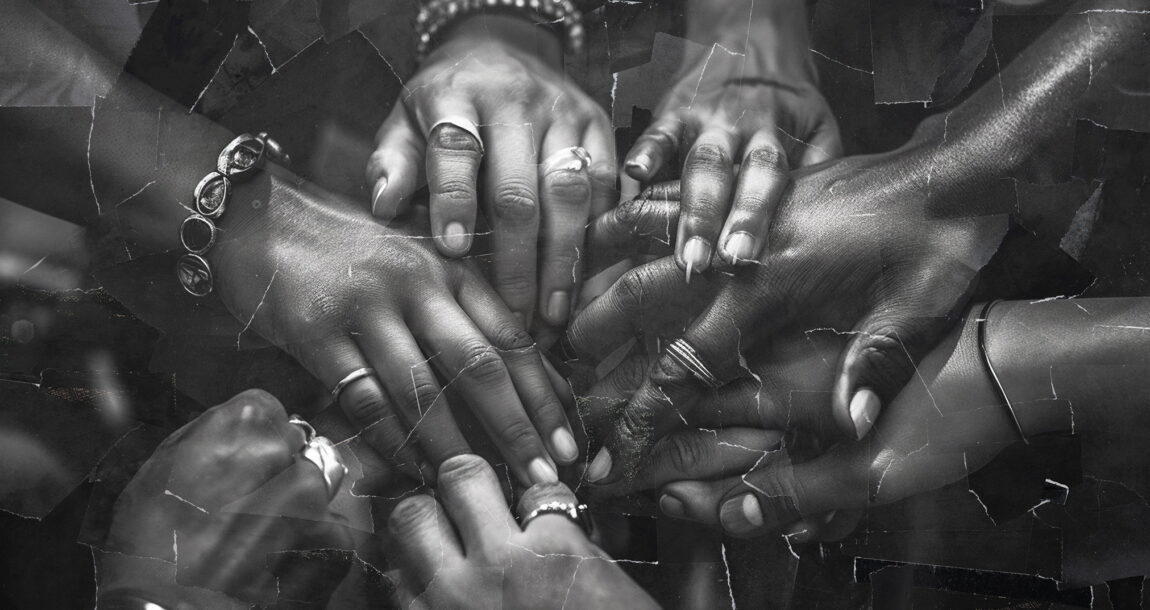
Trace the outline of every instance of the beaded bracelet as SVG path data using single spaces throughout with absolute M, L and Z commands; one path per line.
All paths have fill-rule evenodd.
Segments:
M 985 329 L 989 314 L 993 306 L 997 304 L 1000 300 L 991 300 L 984 305 L 976 321 L 978 326 L 977 331 L 977 345 L 982 362 L 1009 414 L 1014 426 L 1025 444 L 1030 444 L 1024 431 L 1013 407 L 991 363 L 986 346 L 986 334 Z
M 285 165 L 291 161 L 282 147 L 265 133 L 254 134 L 243 134 L 231 141 L 218 156 L 216 170 L 209 173 L 199 182 L 194 191 L 195 211 L 182 222 L 179 233 L 181 243 L 187 252 L 178 259 L 176 272 L 179 282 L 188 293 L 197 297 L 204 297 L 211 293 L 214 283 L 213 273 L 210 265 L 204 256 L 215 243 L 218 230 L 214 221 L 224 214 L 233 184 L 244 182 L 261 169 L 268 158 Z
M 570 0 L 426 0 L 422 4 L 416 23 L 419 56 L 423 57 L 429 52 L 438 35 L 445 31 L 453 22 L 467 15 L 486 10 L 504 10 L 529 17 L 537 24 L 561 25 L 564 29 L 568 52 L 576 53 L 581 50 L 584 40 L 584 32 L 581 13 Z

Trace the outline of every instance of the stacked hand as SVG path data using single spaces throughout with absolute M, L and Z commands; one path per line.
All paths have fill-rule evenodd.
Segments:
M 426 181 L 430 192 L 431 231 L 436 249 L 445 256 L 458 259 L 472 251 L 478 212 L 482 211 L 493 238 L 493 283 L 498 294 L 528 326 L 537 310 L 545 326 L 557 327 L 567 323 L 581 271 L 584 228 L 592 212 L 603 212 L 614 200 L 614 141 L 605 112 L 557 69 L 559 41 L 526 21 L 505 16 L 469 17 L 453 27 L 451 36 L 424 61 L 417 75 L 406 84 L 406 91 L 377 135 L 377 148 L 368 165 L 367 179 L 373 187 L 372 210 L 376 217 L 388 222 L 406 212 L 414 192 Z
M 355 379 L 338 392 L 338 402 L 369 443 L 382 454 L 432 477 L 439 462 L 470 449 L 447 406 L 446 385 L 456 386 L 523 484 L 557 480 L 555 462 L 570 463 L 579 454 L 558 396 L 530 336 L 469 261 L 442 258 L 418 230 L 387 229 L 366 211 L 333 197 L 307 194 L 277 175 L 246 186 L 240 200 L 255 203 L 233 205 L 225 219 L 223 239 L 210 253 L 220 293 L 232 313 L 250 329 L 288 351 L 331 389 L 348 379 Z M 360 369 L 373 369 L 375 374 L 347 377 Z M 253 211 L 260 200 L 273 203 Z
M 341 487 L 342 464 L 337 453 L 326 452 L 327 473 L 302 453 L 309 445 L 325 444 L 321 436 L 309 441 L 309 428 L 291 423 L 282 406 L 267 393 L 252 390 L 237 395 L 171 435 L 140 470 L 118 500 L 100 571 L 102 607 L 127 594 L 167 607 L 224 607 L 232 602 L 218 593 L 251 603 L 268 604 L 279 598 L 322 602 L 344 576 L 346 564 L 289 561 L 286 552 L 322 549 L 334 551 L 353 549 L 345 518 L 332 510 L 330 500 Z

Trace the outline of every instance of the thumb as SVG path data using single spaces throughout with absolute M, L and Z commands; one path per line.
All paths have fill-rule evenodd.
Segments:
M 832 397 L 832 412 L 838 427 L 851 438 L 861 439 L 870 431 L 883 405 L 888 404 L 914 376 L 917 363 L 938 341 L 954 321 L 947 315 L 935 316 L 899 311 L 874 312 L 855 327 L 853 336 L 840 357 Z
M 374 216 L 387 223 L 409 211 L 412 196 L 426 180 L 423 170 L 426 146 L 424 138 L 408 115 L 405 105 L 397 103 L 377 134 L 376 147 L 369 159 L 365 177 L 370 191 L 370 208 Z

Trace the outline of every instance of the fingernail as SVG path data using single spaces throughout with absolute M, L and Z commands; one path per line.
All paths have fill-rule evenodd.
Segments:
M 569 464 L 578 458 L 578 447 L 572 434 L 566 428 L 560 427 L 553 432 L 551 438 L 551 446 L 558 459 L 565 464 Z
M 724 503 L 720 512 L 720 520 L 723 527 L 726 531 L 735 534 L 743 534 L 748 533 L 762 526 L 764 522 L 760 505 L 754 494 L 749 493 L 733 498 Z
M 854 424 L 857 440 L 865 437 L 873 425 L 880 408 L 880 401 L 876 393 L 868 388 L 859 388 L 851 400 L 849 407 L 850 416 Z
M 686 519 L 686 514 L 685 505 L 678 499 L 668 494 L 663 494 L 659 501 L 659 507 L 662 513 L 670 517 L 677 519 Z
M 612 464 L 612 460 L 610 454 L 606 448 L 601 448 L 589 466 L 584 476 L 588 482 L 594 483 L 604 478 L 609 474 Z
M 560 325 L 566 322 L 570 311 L 570 294 L 566 291 L 559 290 L 552 292 L 548 300 L 547 311 L 548 321 L 553 324 Z
M 632 169 L 642 173 L 645 175 L 649 173 L 651 164 L 651 157 L 646 153 L 641 153 L 625 163 L 626 169 Z
M 387 176 L 384 176 L 377 180 L 373 188 L 372 195 L 372 211 L 373 215 L 379 214 L 381 212 L 380 207 L 380 198 L 385 191 L 388 184 Z
M 712 253 L 712 246 L 708 241 L 700 237 L 696 236 L 691 238 L 684 247 L 683 254 L 683 259 L 688 269 L 692 269 L 699 273 L 704 272 L 709 266 Z
M 441 238 L 444 245 L 449 249 L 455 252 L 461 253 L 469 249 L 470 237 L 462 223 L 456 222 L 447 223 Z
M 747 232 L 737 232 L 728 236 L 724 249 L 727 256 L 733 264 L 737 264 L 741 261 L 749 261 L 753 259 L 756 244 L 756 240 L 754 236 Z
M 557 471 L 548 461 L 541 457 L 537 457 L 530 462 L 528 466 L 528 474 L 533 484 L 544 483 L 557 482 L 558 478 Z

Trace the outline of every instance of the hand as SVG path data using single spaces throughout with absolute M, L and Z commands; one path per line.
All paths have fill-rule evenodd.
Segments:
M 347 520 L 332 510 L 328 486 L 319 468 L 300 454 L 307 441 L 302 427 L 292 424 L 278 400 L 260 390 L 249 390 L 212 409 L 167 438 L 129 484 L 117 502 L 100 572 L 100 600 L 107 602 L 126 591 L 164 607 L 175 608 L 198 597 L 201 607 L 224 607 L 230 603 L 215 598 L 204 590 L 219 592 L 253 603 L 268 604 L 280 598 L 298 600 L 325 599 L 345 575 L 346 563 L 292 561 L 285 552 L 307 550 L 353 550 L 351 537 L 343 525 Z
M 861 438 L 885 401 L 889 401 L 913 374 L 915 364 L 953 322 L 977 271 L 992 255 L 1006 230 L 1007 214 L 933 215 L 943 197 L 971 197 L 979 192 L 968 183 L 962 189 L 929 182 L 929 157 L 910 148 L 883 155 L 845 159 L 815 171 L 799 172 L 786 201 L 780 207 L 771 232 L 772 244 L 755 266 L 725 279 L 713 302 L 691 323 L 682 337 L 721 382 L 743 375 L 741 357 L 764 339 L 787 327 L 828 328 L 851 336 L 837 363 L 829 405 L 843 435 Z M 705 385 L 666 353 L 655 364 L 650 375 L 603 437 L 606 448 L 594 473 L 608 483 L 630 468 L 677 419 L 674 415 L 689 412 Z M 626 338 L 610 331 L 634 326 L 635 308 L 620 308 L 614 295 L 640 294 L 647 303 L 671 302 L 676 297 L 672 283 L 647 281 L 636 287 L 637 273 L 629 274 L 582 312 L 567 334 L 572 350 L 593 365 L 611 346 L 587 341 L 590 336 Z M 648 206 L 652 214 L 668 207 Z
M 442 504 L 426 494 L 412 497 L 398 505 L 389 519 L 388 532 L 404 560 L 400 588 L 405 606 L 416 603 L 418 607 L 525 608 L 555 606 L 561 598 L 572 608 L 626 607 L 651 609 L 657 605 L 601 550 L 596 547 L 576 524 L 563 515 L 542 513 L 521 530 L 507 506 L 494 471 L 479 457 L 467 454 L 447 461 L 439 474 L 439 492 Z M 560 483 L 528 489 L 520 505 L 520 514 L 551 501 L 575 502 L 574 494 Z
M 747 2 L 725 2 L 698 6 L 688 17 L 688 37 L 714 44 L 701 58 L 683 67 L 679 79 L 656 110 L 655 119 L 626 156 L 625 171 L 643 183 L 651 180 L 680 153 L 685 156 L 682 169 L 683 211 L 675 242 L 675 260 L 689 275 L 710 268 L 716 247 L 721 260 L 730 265 L 749 264 L 758 259 L 766 246 L 771 218 L 788 185 L 789 168 L 816 164 L 841 155 L 839 130 L 833 114 L 817 87 L 817 77 L 808 47 L 804 8 L 800 3 L 787 7 L 724 7 Z M 704 20 L 703 33 L 691 25 Z
M 451 37 L 426 59 L 377 135 L 377 148 L 368 165 L 367 180 L 373 187 L 372 209 L 375 216 L 387 222 L 407 211 L 412 193 L 426 180 L 430 191 L 431 233 L 439 253 L 456 259 L 471 251 L 480 200 L 493 238 L 493 283 L 499 295 L 528 327 L 537 308 L 545 325 L 557 327 L 567 324 L 581 272 L 584 228 L 592 211 L 601 212 L 614 203 L 615 166 L 613 137 L 606 113 L 559 71 L 559 41 L 531 24 L 510 16 L 470 16 L 453 28 Z
M 242 186 L 224 219 L 222 240 L 210 253 L 220 293 L 229 310 L 252 330 L 288 351 L 330 388 L 354 371 L 370 367 L 376 372 L 345 387 L 339 396 L 340 405 L 368 442 L 383 455 L 433 478 L 436 465 L 470 449 L 448 408 L 445 384 L 455 385 L 523 484 L 557 480 L 554 459 L 569 464 L 578 454 L 563 408 L 531 338 L 468 261 L 444 260 L 417 231 L 384 228 L 364 210 L 329 195 L 303 193 L 273 170 L 266 178 Z M 271 201 L 258 209 L 238 202 Z M 419 451 L 408 441 L 418 439 Z

